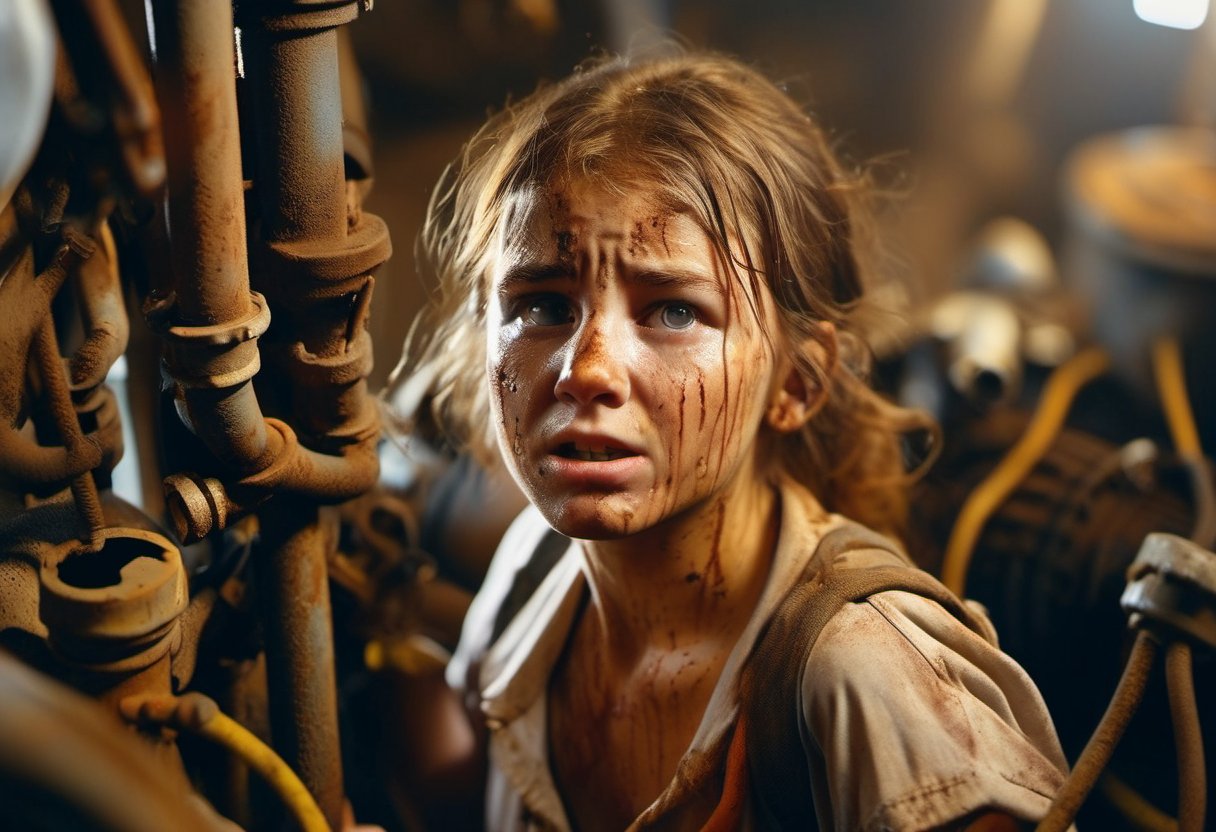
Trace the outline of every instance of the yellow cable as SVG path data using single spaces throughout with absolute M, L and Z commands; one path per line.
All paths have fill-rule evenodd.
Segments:
M 1163 337 L 1153 345 L 1153 358 L 1154 374 L 1173 443 L 1180 457 L 1202 457 L 1202 451 L 1197 427 L 1186 389 L 1179 341 L 1172 337 Z
M 957 594 L 962 595 L 974 547 L 984 526 L 991 514 L 1033 468 L 1049 447 L 1060 429 L 1076 394 L 1085 384 L 1105 372 L 1109 364 L 1109 357 L 1101 348 L 1092 347 L 1081 352 L 1055 370 L 1047 382 L 1038 407 L 1025 433 L 989 476 L 968 497 L 952 530 L 943 562 L 943 583 Z
M 1106 771 L 1099 782 L 1099 787 L 1104 795 L 1136 829 L 1146 832 L 1178 832 L 1179 827 L 1176 820 L 1153 805 L 1129 785 L 1111 773 Z
M 217 711 L 214 715 L 201 724 L 198 729 L 200 733 L 229 749 L 267 780 L 279 794 L 294 814 L 303 832 L 332 832 L 323 814 L 310 793 L 291 768 L 270 748 L 255 735 L 229 717 Z

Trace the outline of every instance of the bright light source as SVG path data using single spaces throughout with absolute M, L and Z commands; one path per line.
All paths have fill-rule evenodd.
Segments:
M 1188 30 L 1198 28 L 1205 21 L 1209 7 L 1209 0 L 1134 0 L 1133 5 L 1136 16 L 1145 21 L 1169 27 Z

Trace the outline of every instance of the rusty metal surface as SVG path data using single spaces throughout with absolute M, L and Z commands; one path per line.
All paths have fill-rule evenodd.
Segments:
M 369 489 L 378 477 L 378 412 L 366 388 L 373 357 L 367 326 L 376 270 L 391 253 L 387 227 L 360 207 L 365 187 L 347 183 L 337 28 L 368 5 L 312 0 L 242 4 L 252 21 L 244 49 L 255 107 L 238 116 L 232 5 L 208 0 L 148 0 L 148 16 L 155 69 L 155 92 L 113 0 L 53 0 L 65 43 L 56 83 L 57 131 L 32 184 L 0 214 L 0 393 L 0 570 L 8 588 L 1 625 L 45 646 L 37 662 L 113 708 L 133 696 L 164 696 L 192 681 L 205 625 L 216 608 L 218 589 L 204 586 L 189 605 L 181 550 L 154 530 L 120 525 L 128 513 L 107 511 L 109 472 L 123 452 L 118 406 L 104 379 L 130 339 L 115 239 L 106 223 L 111 214 L 142 223 L 149 272 L 141 283 L 145 317 L 159 343 L 177 418 L 201 442 L 187 450 L 196 469 L 176 471 L 165 481 L 166 505 L 180 539 L 196 542 L 254 510 L 262 530 L 255 588 L 265 629 L 269 711 L 276 741 L 336 827 L 342 822 L 343 801 L 327 565 L 338 541 L 333 517 L 318 504 L 342 502 Z M 162 765 L 183 773 L 171 735 L 148 732 Z M 257 722 L 264 707 L 239 691 L 233 713 Z M 358 177 L 371 173 L 365 131 L 355 130 Z M 249 806 L 234 783 L 230 805 L 247 816 Z M 162 212 L 148 207 L 168 174 Z M 242 139 L 257 152 L 242 169 Z M 79 314 L 79 327 L 59 312 Z
M 332 516 L 322 517 L 314 503 L 298 498 L 278 497 L 263 509 L 263 537 L 254 561 L 259 586 L 264 588 L 260 599 L 266 638 L 266 657 L 272 730 L 275 748 L 295 768 L 334 828 L 340 828 L 344 794 L 337 721 L 337 701 L 326 553 L 336 546 L 337 529 Z
M 94 246 L 84 235 L 65 228 L 64 240 L 45 269 L 35 272 L 32 242 L 16 225 L 16 213 L 11 205 L 5 212 L 11 225 L 10 243 L 15 242 L 18 253 L 0 283 L 0 309 L 4 318 L 0 330 L 0 353 L 7 366 L 0 376 L 0 477 L 14 484 L 60 485 L 98 466 L 102 458 L 102 449 L 95 443 L 79 440 L 69 447 L 42 444 L 20 430 L 27 417 L 26 367 L 40 358 L 54 371 L 47 374 L 52 380 L 62 375 L 53 333 L 47 342 L 43 327 L 50 319 L 51 302 L 73 269 L 92 253 Z M 64 379 L 63 388 L 66 394 L 67 383 Z M 65 406 L 61 397 L 58 407 Z M 69 399 L 65 408 L 72 409 Z
M 129 830 L 135 832 L 172 829 L 184 832 L 231 831 L 231 826 L 202 802 L 192 797 L 185 781 L 166 776 L 163 761 L 120 725 L 115 716 L 80 694 L 36 672 L 0 650 L 0 764 L 0 805 L 6 806 L 5 822 L 16 828 L 78 828 L 86 819 L 100 828 Z M 36 790 L 51 796 L 49 801 L 29 801 L 29 795 Z

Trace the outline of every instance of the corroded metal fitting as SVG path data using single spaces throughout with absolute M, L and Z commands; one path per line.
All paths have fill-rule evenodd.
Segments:
M 316 388 L 350 385 L 367 378 L 373 367 L 373 346 L 370 333 L 365 329 L 360 329 L 344 351 L 333 355 L 320 355 L 309 352 L 301 342 L 295 342 L 290 345 L 288 353 L 293 362 L 291 370 L 293 381 L 305 387 Z
M 391 240 L 386 223 L 376 215 L 364 212 L 358 225 L 348 230 L 344 238 L 337 240 L 329 238 L 269 242 L 266 247 L 271 260 L 269 265 L 284 284 L 292 286 L 291 296 L 300 300 L 313 300 L 334 297 L 363 290 L 369 275 L 386 262 L 392 254 Z
M 136 528 L 114 527 L 101 530 L 102 548 L 95 552 L 85 551 L 77 540 L 53 548 L 41 568 L 40 595 L 40 617 L 47 627 L 50 644 L 61 655 L 78 666 L 106 672 L 121 673 L 143 670 L 165 656 L 178 633 L 178 619 L 188 603 L 186 578 L 179 550 L 164 535 Z
M 233 387 L 253 378 L 260 368 L 260 357 L 256 340 L 269 328 L 270 311 L 264 297 L 259 292 L 251 291 L 249 313 L 242 318 L 208 325 L 189 325 L 173 323 L 175 316 L 175 298 L 171 297 L 149 301 L 144 310 L 150 327 L 165 340 L 165 362 L 175 381 L 181 386 L 191 388 L 218 389 Z
M 1212 647 L 1216 647 L 1216 554 L 1180 536 L 1163 533 L 1154 533 L 1147 536 L 1128 572 L 1129 582 L 1121 598 L 1121 604 L 1134 626 L 1149 624 L 1162 625 Z
M 332 28 L 346 24 L 356 19 L 361 10 L 370 10 L 371 4 L 365 0 L 271 0 L 255 6 L 253 10 L 263 28 L 268 31 L 279 32 Z
M 221 480 L 189 474 L 173 474 L 162 480 L 166 506 L 175 533 L 180 540 L 193 542 L 202 539 L 213 531 L 222 530 L 227 527 L 230 517 L 238 513 L 240 509 L 230 498 Z

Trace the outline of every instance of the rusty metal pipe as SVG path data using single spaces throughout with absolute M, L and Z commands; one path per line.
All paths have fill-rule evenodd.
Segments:
M 165 128 L 168 170 L 168 206 L 173 295 L 154 299 L 146 309 L 152 326 L 167 333 L 166 363 L 179 385 L 176 397 L 181 418 L 219 459 L 244 475 L 262 469 L 274 456 L 251 380 L 260 365 L 255 341 L 268 324 L 268 311 L 250 291 L 235 81 L 235 47 L 231 4 L 201 1 L 149 0 L 156 88 Z
M 270 335 L 279 342 L 273 356 L 287 381 L 286 397 L 304 445 L 328 453 L 317 460 L 338 477 L 371 487 L 379 470 L 374 448 L 379 423 L 365 384 L 371 357 L 365 322 L 372 283 L 370 274 L 388 255 L 388 238 L 381 222 L 350 226 L 345 175 L 337 27 L 358 13 L 354 2 L 317 3 L 273 0 L 248 7 L 251 19 L 242 26 L 248 46 L 245 53 L 255 104 L 257 162 L 255 180 L 267 291 L 287 326 Z M 268 665 L 275 743 L 297 766 L 331 824 L 340 825 L 343 805 L 341 759 L 338 741 L 327 567 L 328 555 L 337 545 L 331 524 L 322 524 L 315 503 L 279 497 L 263 517 L 268 550 L 262 560 Z M 285 477 L 317 474 L 312 458 L 303 455 L 281 469 Z
M 337 545 L 337 531 L 334 523 L 322 522 L 316 504 L 304 498 L 280 496 L 269 503 L 262 514 L 262 550 L 254 560 L 259 586 L 268 589 L 259 593 L 265 626 L 268 688 L 273 739 L 276 749 L 297 771 L 334 829 L 341 828 L 344 794 L 338 729 L 336 684 L 326 552 Z
M 266 241 L 305 240 L 345 240 L 347 221 L 337 29 L 329 28 L 297 30 L 272 28 L 264 22 L 251 33 L 250 65 L 259 122 L 257 141 L 259 164 L 257 184 L 262 221 L 261 234 Z
M 169 231 L 174 278 L 172 295 L 151 298 L 145 310 L 154 328 L 162 332 L 167 343 L 166 362 L 178 386 L 176 398 L 179 415 L 215 456 L 239 476 L 246 490 L 260 485 L 331 497 L 335 481 L 347 486 L 335 499 L 347 499 L 373 485 L 376 469 L 360 463 L 355 477 L 345 472 L 333 479 L 334 469 L 352 464 L 341 456 L 325 458 L 292 441 L 282 442 L 282 431 L 269 430 L 250 380 L 261 366 L 257 340 L 269 323 L 269 309 L 260 295 L 250 291 L 236 105 L 231 5 L 201 1 L 150 0 L 156 55 L 156 84 L 166 128 L 169 172 Z M 221 526 L 217 517 L 197 517 L 191 527 L 202 533 Z M 342 188 L 339 125 L 338 187 Z M 298 170 L 289 185 L 310 177 Z M 277 471 L 295 472 L 296 476 L 278 478 Z
M 155 85 L 163 122 L 168 168 L 168 201 L 171 249 L 178 322 L 187 325 L 210 325 L 246 318 L 251 311 L 235 75 L 235 46 L 231 3 L 202 0 L 147 0 L 153 26 L 150 33 L 155 63 Z

